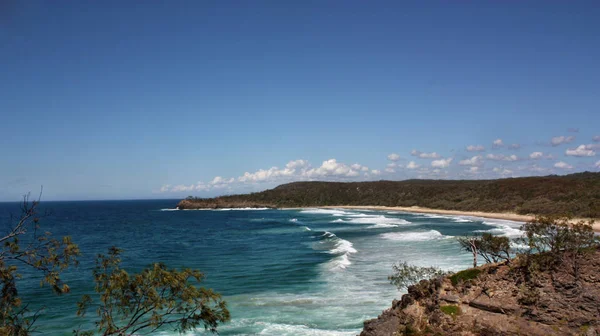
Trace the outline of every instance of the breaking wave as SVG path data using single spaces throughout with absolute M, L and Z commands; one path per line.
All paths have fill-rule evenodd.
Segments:
M 342 270 L 351 264 L 349 257 L 350 254 L 357 253 L 357 250 L 353 246 L 353 244 L 349 241 L 338 237 L 333 233 L 327 231 L 320 237 L 326 237 L 319 244 L 325 244 L 328 253 L 333 254 L 337 256 L 326 263 L 326 267 L 330 270 Z
M 390 232 L 381 234 L 380 237 L 384 239 L 398 241 L 425 241 L 443 239 L 449 237 L 442 235 L 438 230 L 429 230 L 431 231 L 413 232 Z

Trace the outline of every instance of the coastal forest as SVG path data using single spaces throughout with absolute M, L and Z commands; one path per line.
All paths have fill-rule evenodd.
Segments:
M 490 180 L 423 180 L 352 182 L 295 182 L 281 185 L 272 189 L 249 194 L 224 196 L 213 198 L 201 198 L 189 197 L 178 204 L 179 209 L 249 207 L 279 207 L 344 206 L 361 205 L 384 206 L 401 206 L 406 207 L 417 206 L 437 209 L 467 211 L 502 212 L 513 212 L 518 214 L 555 215 L 591 218 L 600 218 L 600 173 L 585 172 L 561 176 L 527 177 Z

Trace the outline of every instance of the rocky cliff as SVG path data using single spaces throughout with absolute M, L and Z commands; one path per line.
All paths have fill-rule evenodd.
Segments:
M 391 308 L 385 311 L 377 318 L 365 322 L 361 336 L 408 335 L 600 335 L 600 251 L 596 250 L 590 254 L 580 258 L 576 264 L 563 264 L 559 267 L 541 269 L 534 264 L 525 262 L 523 256 L 509 264 L 505 263 L 488 265 L 458 273 L 451 277 L 423 281 L 408 288 L 408 294 L 403 295 L 401 300 L 393 302 Z

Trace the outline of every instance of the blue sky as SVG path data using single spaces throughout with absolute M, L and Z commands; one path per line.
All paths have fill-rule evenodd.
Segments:
M 75 1 L 13 2 L 0 6 L 0 201 L 18 200 L 23 193 L 44 187 L 44 200 L 93 199 L 176 198 L 191 195 L 206 196 L 260 190 L 294 180 L 357 180 L 423 178 L 490 178 L 600 171 L 600 5 L 594 1 L 453 2 L 275 1 L 181 1 L 171 2 Z

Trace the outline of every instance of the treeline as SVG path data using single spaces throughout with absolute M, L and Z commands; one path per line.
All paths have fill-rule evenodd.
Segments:
M 295 207 L 364 205 L 383 206 L 417 206 L 438 209 L 466 211 L 511 212 L 522 214 L 551 215 L 563 215 L 581 217 L 600 218 L 600 173 L 585 172 L 562 176 L 528 177 L 491 180 L 420 180 L 357 182 L 297 182 L 281 185 L 273 189 L 249 194 L 225 196 L 213 198 L 197 198 L 189 197 L 178 204 L 179 208 L 214 208 L 237 207 Z

